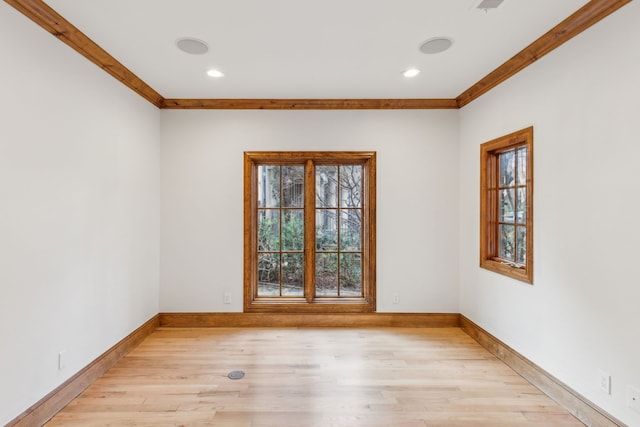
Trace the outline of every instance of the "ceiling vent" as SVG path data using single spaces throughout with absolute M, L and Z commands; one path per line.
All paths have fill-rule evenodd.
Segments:
M 490 9 L 495 9 L 499 7 L 503 2 L 505 0 L 482 0 L 477 4 L 476 8 L 479 9 L 486 11 Z

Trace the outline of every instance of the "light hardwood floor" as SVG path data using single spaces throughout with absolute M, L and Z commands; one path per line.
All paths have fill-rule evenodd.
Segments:
M 200 329 L 160 328 L 51 420 L 46 426 L 168 426 L 273 427 L 380 426 L 406 427 L 469 426 L 583 426 L 580 422 L 482 348 L 459 328 L 207 328 Z M 243 370 L 246 375 L 242 380 L 231 380 L 226 376 L 232 370 Z

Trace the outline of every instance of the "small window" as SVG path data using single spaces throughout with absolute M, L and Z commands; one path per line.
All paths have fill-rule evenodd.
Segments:
M 334 312 L 375 311 L 375 152 L 247 152 L 245 156 L 245 311 L 315 311 Z
M 533 280 L 533 127 L 528 128 L 493 140 L 481 145 L 480 267 L 532 284 Z

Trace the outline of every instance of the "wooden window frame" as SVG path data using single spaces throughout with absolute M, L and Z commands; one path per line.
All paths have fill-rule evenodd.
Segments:
M 376 152 L 299 152 L 244 152 L 244 312 L 305 312 L 334 313 L 375 312 L 376 308 Z M 315 269 L 315 218 L 316 214 L 315 185 L 315 165 L 346 165 L 361 164 L 363 168 L 363 190 L 362 279 L 363 297 L 315 297 L 314 273 Z M 258 165 L 272 165 L 305 165 L 305 189 L 304 206 L 305 224 L 304 247 L 304 275 L 305 297 L 258 297 L 257 262 L 258 216 L 257 175 Z
M 529 127 L 487 142 L 481 145 L 480 184 L 480 267 L 518 280 L 529 284 L 533 284 L 534 259 L 533 254 L 533 127 Z M 499 170 L 498 159 L 499 154 L 518 147 L 526 147 L 526 200 L 526 262 L 524 266 L 520 266 L 498 257 L 498 215 L 497 186 Z

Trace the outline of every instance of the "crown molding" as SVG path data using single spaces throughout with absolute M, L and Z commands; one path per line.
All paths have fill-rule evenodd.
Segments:
M 456 98 L 459 108 L 463 107 L 508 79 L 550 52 L 630 2 L 632 0 L 591 0 L 591 1 L 500 66 L 465 91 Z
M 163 97 L 151 87 L 83 33 L 72 24 L 41 0 L 4 0 L 9 4 L 47 31 L 65 43 L 108 73 L 157 107 L 162 105 Z
M 458 105 L 455 99 L 165 99 L 160 108 L 167 109 L 260 109 L 283 110 L 339 110 L 362 109 L 457 109 Z
M 164 109 L 239 109 L 316 110 L 376 109 L 450 109 L 461 108 L 478 98 L 564 43 L 630 2 L 632 0 L 591 0 L 587 4 L 466 90 L 455 99 L 166 99 L 63 17 L 41 0 L 4 0 L 36 23 L 157 107 Z

